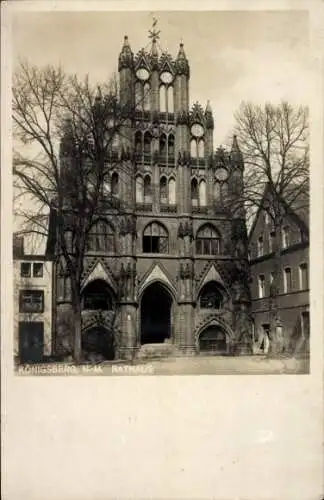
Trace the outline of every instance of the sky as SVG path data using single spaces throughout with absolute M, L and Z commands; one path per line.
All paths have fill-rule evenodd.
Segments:
M 128 35 L 131 46 L 134 53 L 149 43 L 148 33 L 155 15 L 158 21 L 160 31 L 160 45 L 175 57 L 182 39 L 191 70 L 190 85 L 190 104 L 199 101 L 204 108 L 208 99 L 211 103 L 215 119 L 214 148 L 224 143 L 234 125 L 233 114 L 243 99 L 261 103 L 268 101 L 276 102 L 287 98 L 291 103 L 306 104 L 306 97 L 310 92 L 313 74 L 316 70 L 309 56 L 308 33 L 308 15 L 306 11 L 282 11 L 210 11 L 108 12 L 83 12 L 79 11 L 57 12 L 18 12 L 14 14 L 12 25 L 13 54 L 14 62 L 21 58 L 27 58 L 30 62 L 40 66 L 48 64 L 62 65 L 67 73 L 88 74 L 95 84 L 109 79 L 117 69 L 118 58 L 124 35 Z

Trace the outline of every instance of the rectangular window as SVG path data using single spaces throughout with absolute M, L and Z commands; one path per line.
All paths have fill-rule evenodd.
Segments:
M 310 312 L 306 311 L 302 313 L 301 318 L 302 332 L 303 336 L 307 338 L 309 337 L 310 329 L 310 318 L 309 313 Z
M 21 277 L 28 278 L 26 277 L 31 277 L 31 263 L 26 262 L 22 262 L 21 265 L 20 271 Z
M 292 290 L 292 275 L 291 268 L 285 268 L 284 271 L 284 293 L 290 293 Z
M 36 277 L 43 277 L 43 263 L 34 263 L 33 266 L 33 276 Z
M 264 298 L 265 296 L 265 277 L 264 275 L 260 275 L 258 279 L 259 297 L 260 298 Z
M 44 292 L 41 290 L 21 290 L 19 300 L 19 311 L 22 313 L 42 313 L 44 310 Z
M 308 267 L 307 263 L 304 263 L 300 265 L 299 270 L 299 274 L 300 290 L 305 290 L 309 289 L 309 282 L 308 271 Z

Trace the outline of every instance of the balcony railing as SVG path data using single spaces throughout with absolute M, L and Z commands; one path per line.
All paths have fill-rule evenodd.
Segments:
M 176 204 L 160 203 L 160 210 L 161 212 L 170 213 L 176 213 L 177 211 L 177 206 Z
M 152 203 L 142 202 L 136 202 L 136 210 L 142 212 L 151 212 L 152 210 Z
M 206 214 L 208 211 L 208 207 L 206 206 L 194 206 L 193 204 L 192 209 L 192 213 L 197 213 Z

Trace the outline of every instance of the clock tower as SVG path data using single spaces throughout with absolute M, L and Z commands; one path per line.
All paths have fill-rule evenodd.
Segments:
M 120 161 L 119 171 L 114 171 L 114 183 L 110 190 L 118 197 L 124 210 L 114 215 L 107 212 L 105 222 L 101 221 L 94 234 L 90 253 L 86 257 L 83 288 L 84 320 L 83 329 L 86 336 L 91 324 L 92 332 L 97 320 L 94 313 L 104 305 L 107 309 L 96 331 L 105 328 L 109 333 L 99 336 L 101 340 L 110 336 L 112 345 L 116 346 L 113 357 L 127 359 L 134 357 L 209 354 L 220 354 L 245 352 L 251 347 L 247 261 L 247 239 L 243 206 L 234 212 L 231 207 L 237 191 L 243 188 L 243 175 L 244 165 L 237 137 L 233 141 L 231 152 L 219 147 L 214 151 L 213 140 L 214 120 L 210 101 L 204 109 L 199 102 L 189 105 L 189 87 L 191 72 L 183 41 L 179 45 L 175 58 L 160 46 L 156 19 L 149 33 L 150 43 L 135 54 L 126 35 L 119 56 L 120 108 L 126 110 L 121 137 L 116 153 Z M 116 318 L 115 324 L 109 323 L 110 317 Z M 97 298 L 103 296 L 100 305 Z

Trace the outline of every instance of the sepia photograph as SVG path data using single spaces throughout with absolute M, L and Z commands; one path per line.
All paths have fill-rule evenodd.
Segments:
M 304 83 L 314 70 L 310 61 L 308 11 L 162 11 L 86 12 L 77 11 L 17 12 L 12 14 L 12 166 L 14 227 L 13 236 L 13 356 L 16 375 L 150 375 L 309 374 L 310 347 L 309 210 L 310 199 L 309 102 Z

